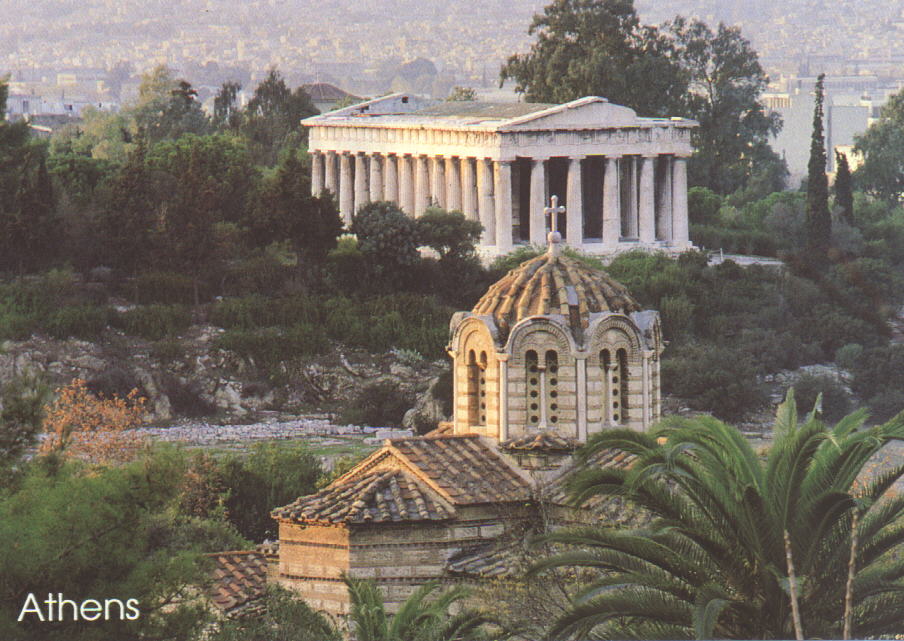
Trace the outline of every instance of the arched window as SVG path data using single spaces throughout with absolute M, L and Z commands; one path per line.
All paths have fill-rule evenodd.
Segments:
M 540 378 L 539 361 L 537 352 L 530 350 L 525 354 L 525 364 L 527 399 L 527 425 L 535 427 L 540 424 L 540 406 L 541 402 L 540 391 Z
M 625 349 L 618 349 L 616 353 L 617 375 L 617 380 L 613 380 L 613 392 L 617 391 L 620 402 L 620 407 L 615 418 L 616 423 L 623 424 L 627 422 L 629 409 L 628 402 L 628 375 L 627 352 Z
M 479 425 L 483 426 L 487 424 L 486 417 L 487 399 L 486 388 L 487 366 L 488 362 L 486 352 L 482 350 L 478 364 L 478 370 L 477 374 L 478 378 L 477 391 L 479 414 Z
M 558 373 L 558 364 L 557 353 L 552 350 L 548 350 L 545 356 L 545 372 L 540 373 L 545 376 L 546 416 L 549 424 L 554 427 L 558 421 L 558 382 L 559 378 Z
M 603 384 L 603 393 L 602 406 L 604 423 L 611 425 L 618 425 L 626 422 L 627 374 L 627 353 L 625 349 L 618 349 L 613 357 L 609 349 L 603 349 L 599 355 Z
M 468 424 L 473 426 L 478 424 L 479 416 L 479 406 L 480 402 L 479 395 L 480 380 L 482 377 L 476 358 L 475 350 L 468 351 L 467 370 L 467 389 L 466 391 L 468 403 Z

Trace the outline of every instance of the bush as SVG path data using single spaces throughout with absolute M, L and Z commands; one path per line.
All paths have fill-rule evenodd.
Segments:
M 396 383 L 384 380 L 373 383 L 362 389 L 351 403 L 343 409 L 339 417 L 342 423 L 375 427 L 399 427 L 405 414 L 414 404 L 415 400 L 413 394 L 400 390 Z
M 217 411 L 217 406 L 203 398 L 200 386 L 196 381 L 192 380 L 184 382 L 174 376 L 168 376 L 163 379 L 161 387 L 163 392 L 169 398 L 172 413 L 189 418 L 200 418 L 215 415 Z
M 229 330 L 215 339 L 214 347 L 233 352 L 263 369 L 270 369 L 279 364 L 296 357 L 320 354 L 328 350 L 329 345 L 324 328 L 320 324 L 299 323 L 285 330 L 275 327 L 270 327 L 254 330 L 237 329 Z
M 848 343 L 836 350 L 835 355 L 835 363 L 843 369 L 851 371 L 856 367 L 862 356 L 864 351 L 864 347 L 857 343 Z
M 63 307 L 50 313 L 43 322 L 43 329 L 52 337 L 62 339 L 73 337 L 91 341 L 99 337 L 107 325 L 109 314 L 108 308 L 85 305 Z
M 833 377 L 825 375 L 803 374 L 794 385 L 798 410 L 801 415 L 805 415 L 813 409 L 818 396 L 822 393 L 822 415 L 825 421 L 836 422 L 845 416 L 850 411 L 850 401 L 844 386 Z
M 138 390 L 139 396 L 147 396 L 142 386 L 132 373 L 120 367 L 114 366 L 103 371 L 87 381 L 87 389 L 96 396 L 109 399 L 115 396 L 125 398 L 134 390 Z
M 175 272 L 148 272 L 135 277 L 134 290 L 137 295 L 136 304 L 194 304 L 194 282 L 191 277 Z
M 130 335 L 138 336 L 148 340 L 160 340 L 180 334 L 191 325 L 191 311 L 186 305 L 170 305 L 154 304 L 134 308 L 118 314 L 114 319 L 114 324 Z

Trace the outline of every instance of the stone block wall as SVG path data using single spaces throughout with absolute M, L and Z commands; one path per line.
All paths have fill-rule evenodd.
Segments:
M 314 609 L 326 612 L 334 616 L 347 614 L 348 610 L 348 598 L 346 586 L 341 579 L 341 573 L 350 571 L 349 532 L 344 526 L 306 526 L 282 521 L 279 526 L 280 549 L 279 554 L 279 582 L 286 587 L 294 590 Z

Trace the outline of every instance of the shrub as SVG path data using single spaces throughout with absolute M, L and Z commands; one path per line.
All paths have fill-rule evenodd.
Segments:
M 191 325 L 191 311 L 186 305 L 170 305 L 154 304 L 137 307 L 127 311 L 119 313 L 114 320 L 114 324 L 128 334 L 151 340 L 159 340 L 180 334 Z
M 62 339 L 72 337 L 89 340 L 98 338 L 106 327 L 108 321 L 109 313 L 107 308 L 85 305 L 67 306 L 50 313 L 43 322 L 43 329 L 52 337 Z
M 848 343 L 836 350 L 835 355 L 835 363 L 844 370 L 852 370 L 856 367 L 862 356 L 864 351 L 864 347 L 857 343 Z
M 844 386 L 831 376 L 823 375 L 805 374 L 800 376 L 794 386 L 797 405 L 801 415 L 805 415 L 811 411 L 819 394 L 822 394 L 822 415 L 825 421 L 834 422 L 845 416 L 850 408 L 850 401 Z
M 154 343 L 151 347 L 151 355 L 155 358 L 163 363 L 172 363 L 182 358 L 185 354 L 185 346 L 181 341 L 176 338 L 165 338 Z
M 168 376 L 163 379 L 161 386 L 162 391 L 170 401 L 170 406 L 174 414 L 190 418 L 198 418 L 215 415 L 217 411 L 217 407 L 203 397 L 201 387 L 195 380 L 183 381 L 174 376 Z
M 117 397 L 126 398 L 134 390 L 138 390 L 140 396 L 147 396 L 141 385 L 132 373 L 120 367 L 115 366 L 102 371 L 92 378 L 88 380 L 86 385 L 89 392 L 99 397 L 108 398 Z
M 414 396 L 409 392 L 402 391 L 393 381 L 383 380 L 371 384 L 363 388 L 349 405 L 344 408 L 340 415 L 340 421 L 347 424 L 361 425 L 375 427 L 400 427 L 404 414 L 414 405 Z
M 324 328 L 320 324 L 299 323 L 285 330 L 275 327 L 270 327 L 254 330 L 237 329 L 229 330 L 215 339 L 214 343 L 215 347 L 233 352 L 263 369 L 270 369 L 282 362 L 301 356 L 309 356 L 325 352 L 329 346 Z
M 137 295 L 136 303 L 143 304 L 192 304 L 194 300 L 194 282 L 191 277 L 175 272 L 148 272 L 135 277 L 134 290 Z

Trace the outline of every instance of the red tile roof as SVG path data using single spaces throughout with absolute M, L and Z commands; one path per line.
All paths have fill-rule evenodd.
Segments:
M 399 469 L 383 469 L 344 480 L 340 479 L 318 493 L 302 497 L 288 505 L 274 510 L 272 514 L 276 518 L 298 521 L 337 523 L 377 523 L 411 521 L 445 520 L 452 517 L 454 513 L 436 493 L 418 481 L 411 475 Z
M 267 578 L 267 561 L 263 554 L 253 551 L 231 551 L 206 555 L 213 559 L 214 567 L 210 576 L 211 580 L 207 589 L 207 594 L 213 604 L 228 617 L 238 616 L 246 610 L 255 609 L 256 603 L 265 593 Z
M 508 440 L 500 444 L 500 447 L 507 450 L 527 451 L 570 452 L 575 450 L 578 446 L 578 442 L 571 438 L 560 436 L 552 432 L 545 431 L 531 434 Z

